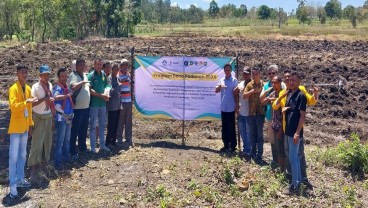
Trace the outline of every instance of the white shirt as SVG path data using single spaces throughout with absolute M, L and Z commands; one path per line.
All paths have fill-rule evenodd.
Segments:
M 40 82 L 36 82 L 38 83 L 33 84 L 31 89 L 31 93 L 32 97 L 36 97 L 37 99 L 41 99 L 45 97 L 46 95 L 46 94 Z M 45 100 L 38 105 L 33 107 L 33 112 L 37 113 L 38 114 L 46 114 L 51 113 L 51 109 L 49 108 L 47 108 Z M 49 81 L 49 88 L 52 93 L 52 85 Z
M 249 99 L 244 99 L 242 95 L 243 95 L 243 91 L 245 86 L 244 85 L 244 80 L 238 84 L 239 94 L 239 115 L 244 116 L 249 116 Z
M 74 109 L 84 109 L 89 108 L 90 101 L 91 97 L 89 87 L 90 89 L 90 84 L 86 83 L 87 84 L 82 85 L 79 93 L 76 98 L 76 102 L 74 105 Z M 82 81 L 82 78 L 75 72 L 71 72 L 67 83 L 68 86 L 71 90 L 73 84 Z M 83 74 L 83 81 L 88 81 L 86 74 Z

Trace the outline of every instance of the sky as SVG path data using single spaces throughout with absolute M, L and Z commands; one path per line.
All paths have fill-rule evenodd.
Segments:
M 280 7 L 284 9 L 285 11 L 290 12 L 296 9 L 298 5 L 297 0 L 215 0 L 220 7 L 225 4 L 230 4 L 228 3 L 235 4 L 238 8 L 241 4 L 245 4 L 249 10 L 252 6 L 258 7 L 262 5 L 266 5 L 272 8 L 276 8 Z M 205 10 L 209 8 L 209 4 L 212 0 L 171 0 L 171 5 L 178 5 L 182 8 L 189 8 L 192 4 L 200 7 Z M 339 0 L 342 4 L 342 8 L 344 8 L 348 5 L 358 6 L 362 6 L 366 0 Z M 329 0 L 307 0 L 307 4 L 324 6 Z

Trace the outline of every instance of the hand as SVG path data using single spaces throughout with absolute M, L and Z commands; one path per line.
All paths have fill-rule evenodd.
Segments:
M 320 89 L 315 86 L 313 86 L 313 92 L 314 94 L 318 94 L 319 90 Z
M 37 102 L 38 99 L 35 97 L 31 98 L 28 98 L 26 101 L 26 103 L 32 103 Z
M 239 89 L 237 86 L 233 91 L 235 94 L 238 94 L 240 90 Z
M 89 84 L 91 82 L 89 81 L 82 81 L 83 86 L 85 84 Z
M 293 139 L 293 143 L 296 144 L 298 143 L 299 138 L 299 134 L 295 133 Z
M 101 94 L 101 98 L 105 101 L 107 101 L 105 102 L 109 101 L 109 96 L 104 94 Z
M 291 108 L 289 107 L 283 107 L 282 109 L 282 113 L 284 113 L 289 109 Z
M 46 100 L 53 102 L 55 99 L 52 97 L 47 97 Z
M 271 102 L 271 103 L 275 101 L 277 98 L 273 97 L 274 98 L 268 97 L 267 96 L 267 100 Z
M 288 92 L 289 91 L 286 91 L 281 95 L 278 97 L 281 99 L 287 96 Z
M 253 91 L 255 93 L 260 93 L 262 90 L 261 86 L 260 88 L 254 88 Z

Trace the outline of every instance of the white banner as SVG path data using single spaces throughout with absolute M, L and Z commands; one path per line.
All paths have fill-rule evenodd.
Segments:
M 180 120 L 217 120 L 221 118 L 220 103 L 220 94 L 215 92 L 215 88 L 221 78 L 225 76 L 223 66 L 227 63 L 234 64 L 234 58 L 217 58 L 195 57 L 151 57 L 137 56 L 135 59 L 135 116 L 142 117 L 164 118 Z

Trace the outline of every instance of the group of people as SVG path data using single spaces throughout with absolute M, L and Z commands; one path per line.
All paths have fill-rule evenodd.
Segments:
M 125 144 L 129 147 L 133 145 L 132 140 L 132 110 L 131 87 L 131 77 L 128 71 L 129 63 L 125 58 L 119 63 L 104 62 L 100 57 L 94 60 L 93 68 L 89 70 L 85 60 L 80 58 L 72 62 L 72 70 L 68 76 L 68 69 L 62 68 L 57 70 L 57 82 L 53 85 L 49 82 L 51 71 L 50 66 L 44 65 L 39 66 L 39 80 L 30 87 L 26 83 L 28 75 L 28 66 L 19 63 L 16 68 L 17 81 L 9 89 L 9 103 L 11 114 L 8 132 L 10 136 L 9 163 L 10 198 L 18 197 L 17 187 L 30 187 L 30 182 L 26 180 L 24 171 L 27 153 L 27 140 L 32 137 L 28 162 L 31 172 L 31 179 L 36 178 L 38 173 L 49 161 L 53 139 L 53 128 L 56 127 L 56 139 L 54 151 L 54 167 L 60 170 L 66 162 L 78 160 L 78 153 L 88 152 L 96 153 L 96 138 L 99 137 L 99 151 L 108 151 L 116 145 L 123 145 L 123 132 L 124 134 Z M 89 125 L 90 149 L 87 148 L 86 140 Z M 105 141 L 105 133 L 106 119 L 107 121 L 107 133 Z
M 256 67 L 244 67 L 243 72 L 243 81 L 239 83 L 237 79 L 231 75 L 232 67 L 230 64 L 225 64 L 224 69 L 225 77 L 221 79 L 214 92 L 221 93 L 222 142 L 223 140 L 223 146 L 220 150 L 221 154 L 228 153 L 232 154 L 236 152 L 237 143 L 235 125 L 235 121 L 236 115 L 238 120 L 238 127 L 243 146 L 240 155 L 248 160 L 252 159 L 258 164 L 264 163 L 263 156 L 264 137 L 263 134 L 264 124 L 266 123 L 267 138 L 271 144 L 272 158 L 271 167 L 275 168 L 279 167 L 281 172 L 291 176 L 292 183 L 289 188 L 290 193 L 299 193 L 301 184 L 304 184 L 308 189 L 313 189 L 313 185 L 308 180 L 306 169 L 306 163 L 304 149 L 304 141 L 303 128 L 305 121 L 305 117 L 306 107 L 315 105 L 318 99 L 319 88 L 314 87 L 311 94 L 301 85 L 301 81 L 304 77 L 303 73 L 298 71 L 284 70 L 282 76 L 279 75 L 277 65 L 271 65 L 267 68 L 268 80 L 266 81 L 261 80 L 260 69 Z

